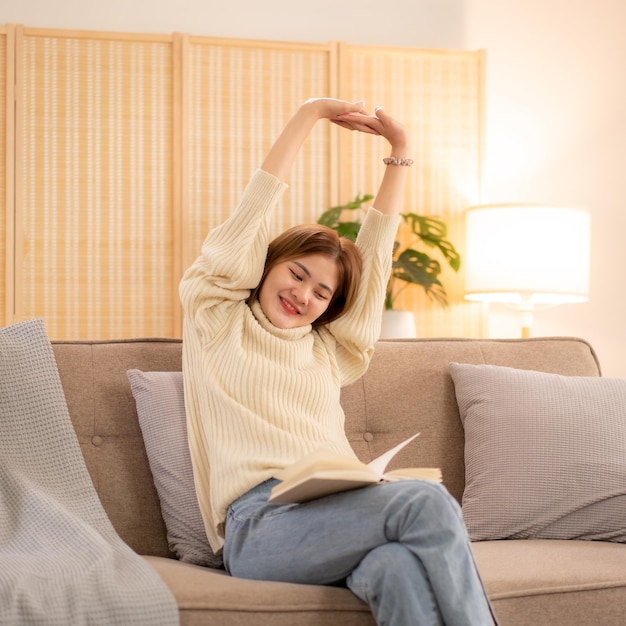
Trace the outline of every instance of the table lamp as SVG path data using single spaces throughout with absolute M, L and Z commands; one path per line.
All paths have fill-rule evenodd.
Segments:
M 522 317 L 522 337 L 529 336 L 534 311 L 554 305 L 587 301 L 589 289 L 590 215 L 583 210 L 542 205 L 516 204 L 492 204 L 469 207 L 466 214 L 466 249 L 464 262 L 466 275 L 465 299 L 475 301 L 504 303 L 518 310 Z

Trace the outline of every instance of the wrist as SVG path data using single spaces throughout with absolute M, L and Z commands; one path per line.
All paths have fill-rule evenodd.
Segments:
M 311 98 L 303 103 L 300 108 L 301 113 L 306 116 L 315 121 L 317 121 L 325 117 L 323 108 L 319 98 Z
M 404 138 L 403 140 L 399 141 L 394 141 L 391 145 L 389 156 L 400 158 L 409 158 L 411 155 L 411 147 L 408 138 Z
M 404 141 L 402 142 L 397 142 L 392 145 L 388 156 L 383 159 L 384 163 L 387 165 L 412 165 L 413 163 L 411 148 L 408 141 Z

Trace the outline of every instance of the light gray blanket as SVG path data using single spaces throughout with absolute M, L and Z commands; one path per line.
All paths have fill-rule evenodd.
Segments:
M 33 320 L 0 329 L 0 625 L 133 625 L 167 626 L 178 623 L 178 611 L 173 597 L 154 569 L 122 541 L 113 528 L 99 500 L 87 471 L 69 415 L 51 346 L 41 320 Z

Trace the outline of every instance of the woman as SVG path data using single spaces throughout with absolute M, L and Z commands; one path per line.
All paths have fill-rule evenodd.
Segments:
M 491 610 L 476 570 L 458 505 L 442 486 L 426 481 L 406 481 L 337 494 L 302 504 L 269 504 L 267 500 L 277 472 L 315 449 L 325 448 L 354 457 L 344 431 L 344 417 L 340 403 L 340 388 L 358 379 L 366 371 L 378 333 L 410 154 L 407 129 L 378 107 L 372 116 L 358 103 L 322 98 L 306 101 L 291 118 L 248 185 L 236 209 L 226 222 L 208 234 L 199 257 L 186 273 L 179 288 L 184 311 L 183 365 L 189 438 L 198 498 L 212 549 L 223 550 L 227 571 L 239 577 L 317 584 L 345 584 L 369 605 L 378 624 L 405 626 L 409 624 L 492 624 Z M 296 227 L 268 243 L 269 218 L 286 186 L 285 182 L 299 149 L 316 122 L 325 119 L 347 129 L 382 136 L 391 145 L 380 187 L 354 246 L 323 227 Z

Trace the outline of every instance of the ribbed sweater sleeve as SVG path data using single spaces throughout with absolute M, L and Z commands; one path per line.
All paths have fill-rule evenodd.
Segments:
M 360 230 L 356 243 L 363 260 L 363 271 L 356 301 L 353 306 L 346 314 L 329 326 L 338 343 L 338 360 L 340 368 L 342 386 L 348 385 L 362 376 L 366 371 L 374 349 L 374 345 L 379 337 L 386 290 L 392 264 L 393 247 L 399 223 L 399 217 L 384 215 L 372 207 L 368 212 Z
M 260 281 L 267 251 L 269 226 L 273 210 L 288 185 L 263 170 L 256 170 L 246 188 L 237 207 L 223 224 L 210 231 L 203 243 L 200 255 L 185 273 L 179 287 L 179 293 L 184 312 L 200 320 L 207 320 L 205 313 L 208 308 L 225 300 L 238 301 L 245 300 Z

